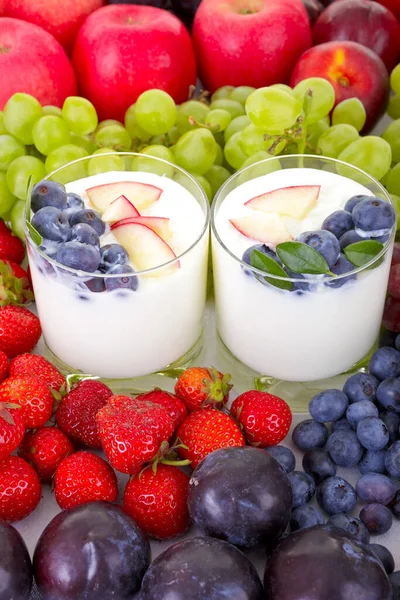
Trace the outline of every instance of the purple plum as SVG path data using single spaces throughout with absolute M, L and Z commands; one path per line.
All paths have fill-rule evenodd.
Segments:
M 26 545 L 18 531 L 11 525 L 4 522 L 0 522 L 0 600 L 29 600 L 33 581 L 33 574 L 32 565 Z

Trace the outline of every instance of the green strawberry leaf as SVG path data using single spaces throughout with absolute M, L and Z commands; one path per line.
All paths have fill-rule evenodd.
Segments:
M 276 261 L 256 249 L 251 252 L 250 260 L 253 267 L 266 273 L 287 279 L 287 281 L 273 278 L 266 276 L 264 278 L 266 282 L 280 289 L 287 290 L 292 290 L 293 286 L 292 282 L 288 280 L 288 275 L 280 265 Z
M 384 247 L 382 243 L 375 240 L 364 240 L 366 241 L 361 241 L 351 244 L 344 249 L 344 253 L 348 260 L 352 263 L 357 267 L 361 267 L 369 262 L 382 251 L 383 247 Z
M 284 265 L 293 272 L 297 274 L 332 274 L 329 269 L 329 267 L 323 256 L 312 247 L 300 242 L 284 242 L 277 245 L 276 250 L 277 254 Z

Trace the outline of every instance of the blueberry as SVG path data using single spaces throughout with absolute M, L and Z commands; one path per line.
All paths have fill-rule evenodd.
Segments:
M 342 429 L 332 433 L 327 442 L 327 449 L 334 463 L 339 466 L 346 467 L 353 467 L 358 463 L 362 456 L 363 450 L 357 437 L 354 431 L 350 430 Z
M 355 266 L 341 253 L 336 263 L 331 267 L 331 271 L 334 275 L 339 276 L 343 275 L 355 269 Z M 335 278 L 325 284 L 330 287 L 337 288 L 341 287 L 345 284 L 356 279 L 356 274 L 345 277 Z
M 295 273 L 286 268 L 285 270 L 289 278 L 292 279 L 297 280 L 292 282 L 292 287 L 291 292 L 295 292 L 300 295 L 304 292 L 309 290 L 310 285 L 303 274 Z M 303 282 L 298 280 L 304 280 Z
M 384 422 L 377 417 L 370 416 L 365 418 L 358 423 L 356 433 L 357 431 L 357 436 L 362 446 L 368 450 L 375 451 L 383 449 L 389 443 L 389 435 L 388 430 Z
M 372 534 L 381 535 L 389 531 L 393 522 L 392 512 L 384 505 L 376 503 L 372 503 L 367 505 L 360 511 L 360 518 Z
M 362 194 L 358 195 L 356 195 L 351 197 L 346 203 L 343 209 L 351 213 L 352 213 L 356 205 L 360 203 L 362 200 L 370 198 L 369 197 Z
M 390 478 L 385 475 L 377 473 L 370 473 L 361 476 L 356 485 L 356 491 L 359 497 L 363 502 L 370 503 L 377 503 L 387 505 L 393 500 L 396 492 L 396 487 Z
M 385 411 L 380 413 L 379 417 L 386 425 L 388 429 L 389 435 L 389 443 L 392 444 L 397 440 L 399 436 L 400 421 L 400 417 L 397 413 L 390 411 Z
M 365 452 L 358 466 L 361 474 L 374 473 L 379 473 L 383 474 L 386 473 L 385 463 L 386 451 L 385 449 L 373 452 L 369 450 L 365 451 Z
M 293 509 L 308 503 L 315 494 L 315 483 L 313 479 L 307 474 L 303 472 L 299 471 L 294 471 L 288 474 L 288 476 L 292 487 L 293 501 Z
M 295 445 L 302 450 L 306 450 L 317 447 L 323 447 L 328 439 L 329 433 L 326 426 L 312 419 L 307 419 L 297 424 L 292 433 L 292 438 Z
M 288 448 L 284 446 L 279 445 L 275 446 L 272 446 L 264 449 L 267 453 L 271 455 L 281 466 L 287 473 L 291 472 L 295 469 L 296 461 L 295 457 L 292 451 Z
M 125 289 L 135 291 L 138 287 L 139 282 L 137 276 L 131 276 L 126 273 L 136 273 L 129 265 L 116 265 L 108 271 L 107 275 L 121 274 L 121 277 L 105 277 L 105 285 L 107 290 L 110 291 L 117 289 Z
M 346 412 L 346 417 L 353 429 L 356 429 L 358 423 L 365 418 L 371 416 L 378 417 L 379 413 L 377 408 L 374 403 L 368 400 L 362 400 L 362 401 L 351 404 L 348 408 Z
M 396 518 L 400 518 L 400 489 L 398 490 L 397 490 L 394 498 L 390 506 L 392 512 Z
M 313 248 L 322 255 L 330 268 L 338 259 L 340 251 L 339 241 L 335 235 L 329 231 L 325 230 L 318 230 L 316 231 L 309 231 L 301 233 L 297 238 L 297 241 L 301 242 Z
M 352 213 L 355 228 L 367 232 L 384 232 L 385 230 L 389 230 L 394 226 L 396 219 L 396 215 L 394 210 L 390 203 L 376 197 L 370 197 L 357 204 Z
M 76 209 L 76 210 L 84 208 L 84 202 L 82 198 L 78 194 L 74 193 L 67 193 L 67 198 L 66 202 L 67 208 L 72 209 Z
M 86 287 L 92 292 L 95 293 L 99 293 L 104 292 L 106 288 L 105 287 L 104 278 L 102 277 L 95 277 L 85 282 Z
M 386 379 L 399 377 L 400 373 L 400 352 L 394 348 L 388 347 L 381 347 L 376 350 L 372 356 L 369 363 L 369 372 L 381 381 Z
M 54 242 L 54 241 L 43 238 L 42 241 L 42 245 L 41 243 L 40 248 L 49 258 L 56 259 L 56 257 L 58 250 L 60 246 L 60 242 Z
M 400 600 L 400 571 L 397 571 L 389 575 L 389 580 L 391 584 L 392 587 L 393 597 L 391 600 Z
M 387 330 L 388 329 L 383 329 L 380 336 L 379 341 L 379 347 L 387 346 L 392 347 L 396 347 L 398 351 L 399 349 L 400 351 L 400 335 L 395 332 Z M 399 337 L 398 344 L 399 342 L 399 347 L 397 347 L 396 342 L 395 344 L 397 336 Z
M 397 441 L 389 447 L 386 454 L 385 461 L 385 466 L 388 472 L 392 477 L 396 478 L 400 478 L 400 441 Z
M 129 263 L 129 258 L 128 254 L 124 248 L 118 244 L 108 244 L 101 247 L 100 250 L 101 260 L 99 269 L 104 272 L 108 272 L 110 268 L 112 268 L 117 265 L 121 265 Z
M 374 401 L 379 382 L 375 377 L 367 373 L 356 373 L 347 380 L 343 388 L 343 391 L 348 398 L 350 403 L 352 403 L 368 400 Z
M 32 216 L 32 224 L 41 236 L 46 239 L 58 242 L 64 242 L 69 239 L 70 231 L 70 225 L 67 217 L 59 208 L 48 206 L 41 209 Z
M 327 478 L 336 475 L 336 467 L 326 450 L 319 448 L 314 448 L 305 452 L 303 457 L 302 464 L 304 471 L 313 478 L 317 485 Z
M 256 250 L 272 259 L 281 265 L 281 262 L 275 251 L 266 245 L 264 244 L 257 244 L 252 246 L 251 246 L 245 250 L 242 257 L 242 261 L 251 266 L 251 255 L 254 249 Z
M 322 525 L 326 522 L 321 512 L 316 508 L 310 505 L 303 505 L 293 510 L 291 515 L 290 522 L 290 526 L 291 532 L 293 532 L 309 527 L 316 525 Z
M 335 389 L 328 389 L 319 393 L 312 398 L 309 404 L 309 411 L 312 417 L 318 422 L 325 423 L 338 420 L 345 414 L 348 404 L 348 398 L 342 391 Z
M 333 422 L 332 423 L 331 427 L 332 433 L 339 430 L 351 430 L 351 426 L 345 417 Z
M 351 213 L 345 210 L 337 210 L 331 214 L 323 221 L 322 225 L 322 229 L 329 231 L 338 239 L 346 232 L 354 228 L 354 224 L 353 219 Z
M 316 494 L 318 503 L 325 512 L 331 515 L 346 512 L 351 512 L 354 508 L 357 501 L 356 493 L 353 487 L 344 479 L 337 476 L 336 476 L 325 479 L 317 488 L 317 494 Z
M 384 546 L 380 544 L 373 544 L 375 543 L 369 545 L 370 550 L 372 550 L 377 557 L 381 562 L 387 574 L 389 575 L 394 572 L 395 564 L 394 558 L 391 552 Z
M 396 334 L 396 336 L 394 340 L 394 345 L 398 351 L 399 349 L 400 351 L 400 334 Z M 392 334 L 392 336 L 394 332 L 387 332 L 388 334 Z
M 97 270 L 100 262 L 100 253 L 97 247 L 86 244 L 82 244 L 73 240 L 72 242 L 67 242 L 60 247 L 57 253 L 57 261 L 66 266 L 75 269 L 87 272 L 93 272 Z
M 390 378 L 381 382 L 378 388 L 377 393 L 377 399 L 382 406 L 387 409 L 396 413 L 400 413 L 400 378 Z
M 370 539 L 370 534 L 367 528 L 361 520 L 346 513 L 338 513 L 331 516 L 327 521 L 327 525 L 336 527 L 345 531 L 359 541 L 364 544 L 368 544 Z
M 70 215 L 70 220 L 71 226 L 80 223 L 85 223 L 93 228 L 97 233 L 100 237 L 105 231 L 105 223 L 102 221 L 100 213 L 94 210 L 90 209 L 82 209 Z
M 362 237 L 355 232 L 355 230 L 350 230 L 345 233 L 341 236 L 339 240 L 340 248 L 342 250 L 351 244 L 363 241 L 367 238 Z
M 84 223 L 78 223 L 71 228 L 70 237 L 70 241 L 74 241 L 99 247 L 100 243 L 99 237 L 96 231 L 90 226 Z
M 63 185 L 54 181 L 46 180 L 38 183 L 33 187 L 31 195 L 31 208 L 34 213 L 45 207 L 51 206 L 60 209 L 66 208 L 67 202 L 67 194 Z

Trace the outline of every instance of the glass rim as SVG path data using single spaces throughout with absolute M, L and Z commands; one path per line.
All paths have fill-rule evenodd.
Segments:
M 283 156 L 276 156 L 266 159 L 261 160 L 237 171 L 229 177 L 219 189 L 214 198 L 211 208 L 211 230 L 222 249 L 244 268 L 258 275 L 280 281 L 295 283 L 303 283 L 306 281 L 310 283 L 328 283 L 350 277 L 370 268 L 372 266 L 384 256 L 394 240 L 396 232 L 397 214 L 392 200 L 389 194 L 379 181 L 361 169 L 343 161 L 329 157 L 303 154 L 292 154 Z M 256 268 L 237 257 L 226 245 L 222 240 L 216 228 L 216 208 L 218 201 L 225 191 L 226 188 L 238 177 L 255 166 L 273 161 L 284 161 L 295 159 L 318 160 L 329 163 L 342 165 L 355 171 L 366 177 L 381 190 L 385 198 L 394 209 L 396 214 L 396 221 L 392 228 L 388 239 L 383 244 L 382 250 L 367 263 L 348 272 L 333 276 L 322 274 L 317 275 L 309 274 L 305 274 L 302 278 L 290 277 L 284 277 L 267 273 Z
M 54 266 L 68 272 L 72 275 L 81 277 L 88 276 L 92 279 L 98 278 L 105 279 L 114 279 L 124 277 L 131 277 L 151 274 L 161 269 L 166 269 L 177 263 L 194 249 L 203 238 L 209 227 L 211 215 L 211 210 L 210 203 L 203 188 L 191 174 L 180 167 L 163 159 L 156 157 L 135 152 L 108 152 L 82 157 L 66 164 L 53 171 L 45 176 L 42 181 L 47 181 L 55 174 L 72 165 L 93 159 L 93 158 L 111 156 L 121 156 L 144 157 L 169 166 L 177 170 L 193 183 L 198 190 L 204 203 L 204 223 L 201 231 L 194 242 L 185 250 L 174 258 L 167 262 L 152 268 L 138 271 L 117 274 L 89 272 L 69 267 L 48 256 L 34 241 L 26 224 L 27 214 L 25 214 L 24 223 L 24 234 L 27 239 L 44 259 Z M 127 172 L 138 173 L 148 173 L 145 171 L 121 171 L 121 173 Z M 29 198 L 29 207 L 27 203 L 25 213 L 30 209 L 31 203 Z M 166 178 L 174 181 L 171 177 Z M 104 173 L 111 172 L 106 170 Z

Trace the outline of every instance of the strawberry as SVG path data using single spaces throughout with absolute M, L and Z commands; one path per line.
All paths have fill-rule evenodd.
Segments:
M 73 445 L 65 434 L 56 427 L 41 427 L 35 431 L 26 433 L 24 437 L 18 453 L 19 455 L 34 466 L 39 475 L 39 478 L 43 481 L 49 481 L 53 476 L 58 466 L 65 457 L 74 452 Z
M 231 447 L 245 446 L 245 441 L 239 427 L 231 417 L 224 413 L 214 409 L 205 411 L 196 411 L 192 413 L 184 420 L 177 433 L 178 438 L 182 445 L 177 447 L 179 453 L 184 459 L 188 459 L 191 463 L 192 468 L 196 468 L 203 458 L 215 450 L 220 448 Z
M 21 415 L 24 420 L 27 428 L 35 428 L 43 425 L 51 418 L 53 407 L 53 397 L 48 386 L 43 380 L 33 376 L 10 377 L 0 384 L 0 402 L 4 402 L 21 405 Z
M 25 432 L 25 421 L 19 413 L 20 409 L 13 409 L 7 404 L 0 404 L 0 460 L 8 456 L 18 447 L 22 440 Z
M 99 410 L 107 404 L 107 400 L 113 395 L 112 391 L 106 385 L 101 382 L 93 380 L 84 380 L 77 384 L 62 400 L 58 406 L 55 416 L 59 428 L 75 442 L 82 444 L 91 448 L 101 448 L 102 446 L 96 422 L 96 415 Z
M 11 261 L 4 261 L 0 260 L 0 306 L 3 306 L 11 304 L 23 304 L 30 301 L 34 298 L 31 287 L 29 283 L 27 272 L 23 269 L 18 264 Z
M 4 351 L 10 359 L 20 354 L 31 351 L 37 343 L 41 335 L 41 329 L 40 322 L 37 316 L 27 309 L 19 306 L 10 305 L 8 306 L 0 307 L 0 350 Z
M 41 497 L 41 484 L 38 476 L 36 472 L 26 461 L 19 457 L 13 455 L 0 460 L 0 520 L 9 521 L 18 521 L 28 516 L 36 508 L 40 501 Z
M 232 404 L 230 413 L 239 423 L 242 427 L 246 439 L 251 445 L 265 447 L 279 444 L 286 436 L 290 428 L 292 420 L 292 414 L 289 406 L 283 399 L 268 393 L 254 390 L 250 390 L 238 396 Z
M 71 508 L 84 503 L 95 501 L 105 501 L 114 502 L 118 494 L 118 488 L 117 479 L 115 473 L 108 463 L 100 457 L 88 451 L 79 451 L 63 459 L 56 471 L 54 479 L 54 485 L 55 497 L 58 504 L 63 510 Z
M 28 353 L 24 353 L 12 359 L 10 363 L 9 370 L 10 376 L 13 377 L 33 374 L 37 377 L 45 381 L 49 387 L 59 392 L 65 387 L 66 381 L 63 375 L 47 359 L 42 356 Z
M 3 220 L 0 219 L 0 260 L 9 260 L 14 262 L 18 264 L 22 263 L 25 255 L 25 248 L 22 242 L 18 237 L 13 235 L 11 231 L 8 229 Z
M 157 464 L 155 472 L 150 468 L 146 469 L 140 474 L 132 477 L 128 482 L 125 489 L 123 502 L 125 511 L 134 519 L 139 526 L 148 536 L 161 540 L 181 535 L 189 528 L 189 517 L 187 505 L 189 478 L 184 472 L 173 466 Z
M 121 472 L 131 474 L 139 473 L 145 464 L 153 459 L 159 453 L 161 444 L 170 438 L 174 430 L 174 424 L 172 418 L 164 407 L 147 401 L 142 401 L 125 396 L 117 395 L 108 399 L 108 404 L 99 410 L 96 416 L 96 420 L 101 441 L 108 460 L 115 469 Z
M 135 397 L 139 400 L 149 401 L 162 406 L 168 410 L 174 422 L 174 429 L 177 429 L 183 421 L 187 414 L 187 410 L 185 404 L 179 398 L 172 394 L 157 388 L 153 390 Z
M 4 352 L 0 350 L 0 383 L 6 379 L 8 375 L 9 369 L 8 357 L 7 356 Z
M 229 382 L 231 378 L 228 374 L 223 374 L 213 368 L 192 367 L 184 371 L 177 381 L 175 387 L 175 394 L 183 400 L 190 413 L 195 410 L 222 407 L 227 403 L 231 386 Z

